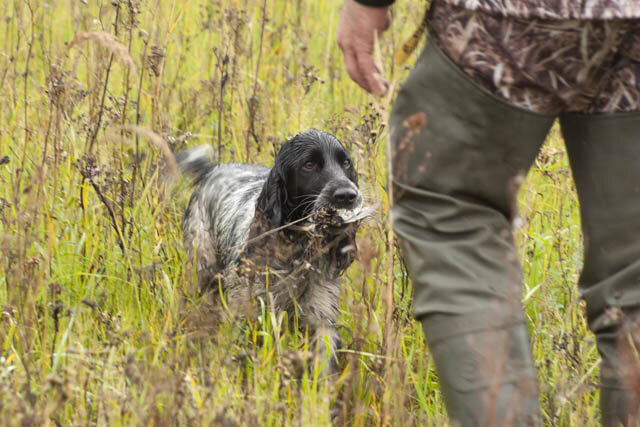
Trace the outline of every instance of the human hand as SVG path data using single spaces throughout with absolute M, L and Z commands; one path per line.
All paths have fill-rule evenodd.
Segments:
M 374 33 L 383 33 L 389 26 L 391 21 L 389 13 L 389 7 L 370 7 L 362 5 L 352 0 L 345 0 L 338 26 L 337 41 L 342 52 L 346 69 L 352 80 L 365 90 L 377 96 L 382 96 L 387 92 L 389 84 L 384 78 L 381 71 L 375 63 L 372 55 L 374 46 Z

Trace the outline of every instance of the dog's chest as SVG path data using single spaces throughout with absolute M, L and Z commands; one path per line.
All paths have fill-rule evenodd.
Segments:
M 285 291 L 295 298 L 299 298 L 307 294 L 309 286 L 338 286 L 339 276 L 340 271 L 331 246 L 324 245 L 322 240 L 315 241 L 304 238 L 290 238 L 281 234 L 275 234 L 260 236 L 250 243 L 240 257 L 238 268 L 239 272 L 247 279 L 258 283 L 259 287 L 271 289 L 276 292 Z

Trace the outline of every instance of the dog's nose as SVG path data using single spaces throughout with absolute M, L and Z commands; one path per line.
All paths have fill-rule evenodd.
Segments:
M 348 205 L 352 204 L 357 198 L 358 194 L 354 189 L 346 187 L 342 187 L 335 190 L 332 196 L 333 200 L 336 205 L 342 205 L 340 206 Z

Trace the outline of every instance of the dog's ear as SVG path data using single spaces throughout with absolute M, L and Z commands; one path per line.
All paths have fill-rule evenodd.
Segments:
M 275 228 L 284 225 L 286 218 L 285 206 L 287 198 L 286 187 L 279 171 L 274 168 L 270 172 L 257 201 L 256 210 L 262 214 L 266 220 L 269 228 Z

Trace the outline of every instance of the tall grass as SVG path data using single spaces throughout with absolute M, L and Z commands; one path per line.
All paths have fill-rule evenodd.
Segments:
M 0 414 L 1 425 L 202 425 L 325 425 L 331 422 L 358 425 L 447 424 L 434 369 L 419 326 L 410 315 L 411 287 L 387 225 L 385 123 L 391 101 L 370 99 L 347 78 L 334 39 L 341 1 L 191 0 L 8 0 L 0 24 Z M 334 133 L 351 149 L 367 198 L 382 201 L 379 216 L 364 226 L 359 239 L 360 256 L 343 279 L 340 324 L 344 347 L 339 378 L 326 382 L 310 355 L 306 333 L 292 330 L 286 317 L 258 304 L 258 316 L 250 322 L 217 321 L 208 301 L 197 294 L 186 271 L 179 223 L 190 190 L 184 185 L 167 186 L 167 151 L 177 151 L 188 145 L 212 143 L 221 161 L 248 161 L 269 164 L 286 137 L 312 126 Z M 575 284 L 581 261 L 578 211 L 560 135 L 554 130 L 523 186 L 519 201 L 525 226 L 517 232 L 526 279 L 523 295 L 539 376 L 544 422 L 550 425 L 588 425 L 597 423 L 596 376 L 598 355 L 585 323 Z M 422 13 L 420 2 L 398 2 L 392 28 L 380 42 L 384 59 L 414 30 Z M 407 73 L 387 60 L 385 66 L 391 81 L 400 82 Z

